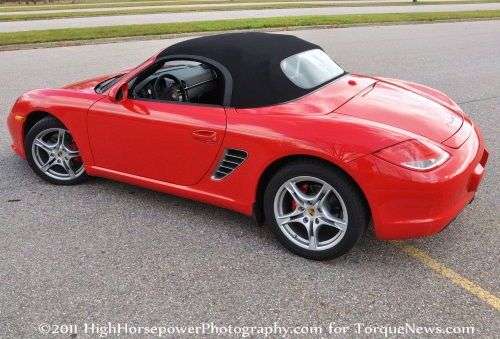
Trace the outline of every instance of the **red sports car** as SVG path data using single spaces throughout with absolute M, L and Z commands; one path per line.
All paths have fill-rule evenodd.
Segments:
M 426 236 L 440 231 L 473 199 L 484 172 L 488 156 L 479 130 L 457 105 L 443 93 L 425 86 L 409 82 L 347 73 L 317 45 L 289 35 L 258 33 L 235 33 L 196 38 L 172 45 L 132 70 L 75 83 L 62 88 L 34 90 L 24 94 L 17 100 L 8 118 L 13 150 L 27 161 L 39 176 L 54 184 L 77 184 L 92 176 L 99 176 L 201 201 L 255 216 L 258 221 L 270 224 L 279 241 L 295 254 L 314 259 L 331 258 L 346 253 L 370 224 L 379 239 L 398 239 Z

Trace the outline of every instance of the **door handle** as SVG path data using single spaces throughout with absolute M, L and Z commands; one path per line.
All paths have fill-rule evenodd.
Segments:
M 215 131 L 207 130 L 196 130 L 192 132 L 193 137 L 198 140 L 208 142 L 216 142 L 217 140 L 217 134 Z

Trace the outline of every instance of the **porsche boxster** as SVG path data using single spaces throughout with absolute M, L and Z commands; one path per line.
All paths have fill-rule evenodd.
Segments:
M 488 155 L 479 129 L 454 101 L 437 90 L 412 82 L 348 73 L 325 53 L 320 46 L 289 35 L 253 32 L 222 34 L 191 39 L 171 45 L 133 69 L 71 84 L 61 88 L 33 90 L 21 95 L 15 103 L 8 118 L 13 150 L 26 160 L 36 174 L 50 183 L 65 185 L 81 183 L 90 176 L 104 177 L 224 207 L 256 218 L 258 222 L 270 225 L 278 240 L 292 252 L 311 259 L 325 259 L 339 256 L 349 251 L 369 226 L 379 239 L 400 239 L 432 235 L 447 226 L 473 198 L 483 175 Z

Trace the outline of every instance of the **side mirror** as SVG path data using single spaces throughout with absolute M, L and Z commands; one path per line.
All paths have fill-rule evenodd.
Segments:
M 124 83 L 120 88 L 115 99 L 118 101 L 123 101 L 128 99 L 129 94 L 129 90 L 128 83 Z
M 118 102 L 123 101 L 128 99 L 129 94 L 129 90 L 128 83 L 124 83 L 115 91 L 111 91 L 109 94 L 110 97 L 112 101 Z

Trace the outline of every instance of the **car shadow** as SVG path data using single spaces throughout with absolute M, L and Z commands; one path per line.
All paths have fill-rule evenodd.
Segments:
M 185 218 L 186 221 L 194 215 L 199 220 L 210 220 L 203 227 L 208 227 L 210 231 L 224 235 L 233 235 L 246 240 L 254 244 L 259 243 L 255 255 L 266 255 L 267 250 L 279 257 L 293 257 L 295 261 L 300 261 L 311 264 L 332 266 L 339 265 L 353 265 L 363 262 L 369 262 L 383 264 L 387 262 L 394 266 L 398 262 L 391 259 L 397 254 L 402 255 L 400 251 L 389 242 L 379 240 L 375 238 L 370 229 L 366 231 L 352 250 L 342 257 L 327 261 L 316 262 L 295 256 L 281 246 L 275 238 L 268 226 L 264 225 L 258 225 L 254 219 L 232 211 L 195 201 L 144 188 L 102 178 L 92 177 L 85 183 L 75 186 L 57 186 L 47 183 L 33 174 L 26 162 L 13 155 L 7 157 L 7 161 L 3 163 L 8 167 L 3 173 L 9 173 L 0 184 L 0 192 L 4 192 L 7 198 L 0 204 L 12 203 L 26 199 L 37 199 L 21 193 L 26 190 L 33 191 L 43 191 L 46 199 L 53 195 L 64 195 L 71 199 L 71 195 L 78 195 L 74 199 L 90 202 L 89 209 L 95 210 L 90 214 L 99 213 L 100 207 L 92 202 L 98 196 L 105 200 L 123 201 L 127 200 L 128 206 L 137 206 L 137 209 L 145 212 L 160 211 L 153 216 L 158 219 L 158 224 L 164 224 L 171 214 L 174 210 L 176 214 L 175 219 Z M 126 222 L 126 216 L 122 216 L 123 222 Z M 117 214 L 124 211 L 116 211 Z
M 260 225 L 252 218 L 233 211 L 188 199 L 127 184 L 101 178 L 93 178 L 85 185 L 96 186 L 114 195 L 130 195 L 153 208 L 158 208 L 166 205 L 175 209 L 181 215 L 196 214 L 200 219 L 213 221 L 208 225 L 213 232 L 232 233 L 244 238 L 256 238 L 266 247 L 271 247 L 273 251 L 277 251 L 282 255 L 292 255 L 289 251 L 283 248 L 274 237 L 271 230 L 266 224 Z M 354 264 L 364 261 L 382 262 L 388 257 L 400 252 L 389 242 L 376 239 L 372 231 L 368 229 L 361 237 L 356 245 L 348 254 L 334 260 L 315 262 L 320 265 L 334 265 L 340 262 Z M 297 260 L 314 263 L 313 261 L 298 257 Z

